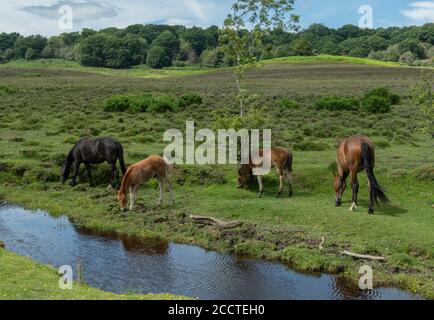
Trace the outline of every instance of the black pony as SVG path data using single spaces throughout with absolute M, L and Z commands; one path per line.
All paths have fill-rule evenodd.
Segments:
M 72 186 L 78 185 L 76 181 L 79 171 L 80 166 L 83 162 L 86 167 L 90 185 L 93 186 L 93 182 L 91 172 L 91 164 L 100 164 L 107 161 L 111 166 L 111 179 L 110 184 L 115 187 L 114 183 L 116 176 L 117 167 L 116 166 L 118 158 L 119 160 L 122 172 L 124 175 L 126 172 L 126 168 L 124 160 L 123 149 L 122 145 L 118 142 L 110 138 L 103 138 L 99 139 L 83 139 L 77 142 L 64 161 L 61 170 L 61 180 L 64 184 L 70 175 L 71 166 L 74 165 L 74 171 L 72 180 L 70 184 Z

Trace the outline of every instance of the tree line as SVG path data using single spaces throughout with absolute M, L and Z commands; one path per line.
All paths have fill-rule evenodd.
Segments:
M 152 68 L 160 68 L 174 66 L 201 65 L 207 67 L 231 66 L 235 63 L 221 48 L 219 27 L 213 26 L 208 28 L 160 25 L 143 25 L 135 24 L 124 29 L 108 28 L 100 30 L 84 29 L 80 32 L 63 33 L 49 38 L 40 35 L 24 36 L 17 33 L 0 33 L 0 62 L 6 62 L 17 59 L 50 59 L 55 58 L 76 61 L 85 66 L 124 68 L 136 65 L 145 64 Z M 320 24 L 314 24 L 307 28 L 298 32 L 287 32 L 277 29 L 264 33 L 265 50 L 256 53 L 259 60 L 290 56 L 306 56 L 320 54 L 339 55 L 399 62 L 410 65 L 434 65 L 434 24 L 430 23 L 422 26 L 394 27 L 373 29 L 361 29 L 353 25 L 346 25 L 336 29 Z M 241 30 L 242 36 L 249 37 L 249 30 Z

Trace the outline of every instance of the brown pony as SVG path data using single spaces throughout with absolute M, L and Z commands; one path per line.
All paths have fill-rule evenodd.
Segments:
M 278 197 L 282 194 L 284 185 L 285 178 L 289 183 L 288 195 L 291 197 L 293 193 L 292 183 L 293 181 L 293 170 L 292 172 L 293 155 L 288 150 L 281 148 L 275 148 L 270 150 L 269 155 L 270 153 L 272 167 L 276 167 L 279 175 L 280 183 L 279 192 L 278 190 L 277 197 Z M 244 164 L 239 168 L 238 173 L 238 188 L 242 188 L 246 182 L 248 177 L 252 175 L 254 168 L 260 168 L 263 164 L 255 165 L 258 161 L 253 161 L 252 156 L 250 156 L 249 164 Z M 261 198 L 263 193 L 263 178 L 261 175 L 257 175 L 258 182 L 259 186 L 259 193 L 258 197 Z M 259 157 L 264 157 L 264 150 L 260 148 L 259 153 Z
M 169 178 L 169 167 L 164 158 L 157 156 L 151 156 L 146 159 L 130 166 L 123 178 L 121 187 L 118 192 L 117 199 L 120 205 L 122 211 L 125 211 L 127 206 L 127 198 L 126 194 L 128 190 L 130 194 L 130 210 L 132 212 L 139 188 L 142 184 L 154 178 L 158 180 L 160 192 L 159 200 L 157 206 L 161 205 L 163 196 L 164 186 L 168 185 L 172 201 L 174 202 L 172 187 Z
M 359 186 L 358 180 L 357 178 L 358 172 L 365 170 L 369 181 L 368 186 L 370 196 L 369 199 L 369 213 L 374 214 L 374 202 L 378 203 L 378 199 L 384 202 L 388 201 L 384 191 L 377 181 L 377 180 L 374 174 L 375 158 L 374 144 L 371 139 L 365 136 L 355 136 L 342 140 L 339 145 L 337 155 L 337 169 L 335 181 L 336 201 L 336 206 L 342 206 L 342 196 L 346 188 L 346 179 L 350 174 L 353 194 L 352 195 L 352 204 L 349 211 L 353 211 L 357 209 L 357 205 Z

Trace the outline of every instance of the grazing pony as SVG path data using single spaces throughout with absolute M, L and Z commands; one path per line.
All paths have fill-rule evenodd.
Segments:
M 379 198 L 383 203 L 388 201 L 384 191 L 377 181 L 374 173 L 375 157 L 374 145 L 371 139 L 365 136 L 355 136 L 342 140 L 339 145 L 337 155 L 337 171 L 334 185 L 336 193 L 336 206 L 342 206 L 342 196 L 346 188 L 346 179 L 350 174 L 353 194 L 352 195 L 352 204 L 349 211 L 355 211 L 357 208 L 359 185 L 357 177 L 358 172 L 365 170 L 368 178 L 369 200 L 369 214 L 374 214 L 374 203 L 378 203 Z
M 114 186 L 114 179 L 115 181 L 117 167 L 116 166 L 118 158 L 123 175 L 126 173 L 126 168 L 124 160 L 123 147 L 119 142 L 110 138 L 102 138 L 100 139 L 83 139 L 77 142 L 64 161 L 61 168 L 61 182 L 65 183 L 69 176 L 71 167 L 74 166 L 74 171 L 72 180 L 70 184 L 73 187 L 77 185 L 76 179 L 79 173 L 80 164 L 84 163 L 86 167 L 90 185 L 93 186 L 93 182 L 91 172 L 91 164 L 100 164 L 107 161 L 111 166 L 111 178 L 110 182 L 111 186 Z
M 126 211 L 127 203 L 127 196 L 126 194 L 129 190 L 130 198 L 130 211 L 133 210 L 135 199 L 136 201 L 138 190 L 143 183 L 155 178 L 158 180 L 160 192 L 159 200 L 157 206 L 161 205 L 163 196 L 164 186 L 168 185 L 172 201 L 174 204 L 174 199 L 172 187 L 169 178 L 169 165 L 167 164 L 165 159 L 159 156 L 150 156 L 148 158 L 130 166 L 123 178 L 121 186 L 118 192 L 117 199 L 120 205 L 122 211 Z
M 282 194 L 284 186 L 285 179 L 287 179 L 289 183 L 288 195 L 292 198 L 293 192 L 292 184 L 293 182 L 293 169 L 292 171 L 293 155 L 288 150 L 281 148 L 274 148 L 268 151 L 270 152 L 265 152 L 265 156 L 269 155 L 271 158 L 271 163 L 272 167 L 276 167 L 279 175 L 280 183 L 279 192 L 278 190 L 277 197 L 278 197 Z M 242 188 L 246 182 L 249 176 L 252 176 L 254 168 L 260 168 L 262 164 L 257 165 L 258 161 L 253 161 L 256 159 L 252 159 L 252 155 L 250 155 L 249 164 L 245 164 L 241 165 L 238 171 L 238 188 Z M 257 175 L 258 182 L 259 186 L 259 192 L 258 197 L 261 198 L 263 193 L 263 178 L 261 175 Z M 260 148 L 259 153 L 259 157 L 264 157 L 264 150 Z

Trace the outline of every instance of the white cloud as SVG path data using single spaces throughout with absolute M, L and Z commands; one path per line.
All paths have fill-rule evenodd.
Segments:
M 109 27 L 117 27 L 122 28 L 132 24 L 145 24 L 152 23 L 194 25 L 206 27 L 212 25 L 220 25 L 225 17 L 234 0 L 125 0 L 121 1 L 113 0 L 18 0 L 14 1 L 6 0 L 0 0 L 0 32 L 18 32 L 25 35 L 34 34 L 52 35 L 65 32 L 59 28 L 58 21 L 61 17 L 58 11 L 60 6 L 66 4 L 72 7 L 74 15 L 74 30 L 85 28 L 99 29 Z
M 413 2 L 408 5 L 412 8 L 405 10 L 401 10 L 402 15 L 403 15 L 409 19 L 413 22 L 417 24 L 421 24 L 430 22 L 434 22 L 434 2 L 428 1 L 416 1 L 418 2 Z

